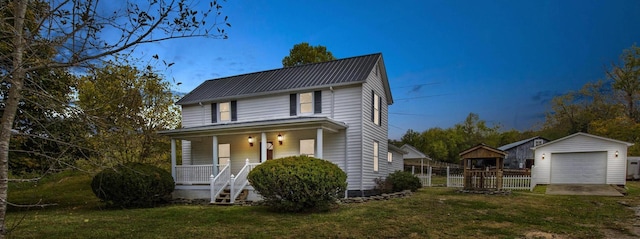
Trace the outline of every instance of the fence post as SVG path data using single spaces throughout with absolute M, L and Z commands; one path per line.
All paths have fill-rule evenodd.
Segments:
M 210 203 L 214 203 L 215 201 L 215 197 L 214 193 L 215 191 L 214 178 L 215 178 L 213 174 L 211 174 L 209 178 L 210 180 Z
M 235 199 L 233 195 L 235 194 L 235 187 L 234 189 L 235 182 L 235 176 L 232 174 L 230 177 L 230 203 L 234 204 Z
M 432 168 L 430 165 L 428 168 L 428 186 L 431 187 L 432 185 Z
M 450 184 L 450 176 L 449 167 L 448 165 L 446 169 L 447 174 L 447 178 L 446 185 L 448 188 Z

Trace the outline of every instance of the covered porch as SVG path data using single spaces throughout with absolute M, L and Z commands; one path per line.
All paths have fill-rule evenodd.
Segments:
M 267 160 L 283 157 L 298 155 L 308 155 L 333 161 L 341 160 L 334 151 L 345 147 L 345 133 L 346 125 L 329 119 L 325 117 L 295 117 L 295 118 L 246 122 L 231 122 L 165 131 L 160 133 L 171 137 L 171 172 L 176 184 L 176 197 L 201 198 L 211 198 L 212 202 L 224 188 L 231 189 L 232 198 L 248 185 L 246 177 L 252 168 Z M 181 157 L 178 158 L 177 140 L 181 140 Z

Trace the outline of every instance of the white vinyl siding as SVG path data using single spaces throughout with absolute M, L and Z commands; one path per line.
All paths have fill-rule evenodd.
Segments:
M 299 96 L 299 113 L 302 114 L 312 114 L 313 112 L 313 95 L 312 91 L 307 93 L 300 93 Z
M 223 102 L 218 104 L 220 105 L 218 106 L 219 110 L 219 114 L 220 122 L 226 122 L 231 121 L 231 111 L 230 102 Z
M 191 165 L 191 141 L 186 140 L 182 140 L 181 146 L 182 156 L 182 165 Z
M 300 140 L 300 155 L 306 155 L 312 157 L 314 157 L 315 153 L 314 146 L 315 148 L 315 140 L 313 139 L 302 139 L 304 140 Z
M 362 105 L 362 109 L 361 116 L 364 121 L 362 123 L 362 136 L 363 142 L 386 142 L 378 145 L 379 151 L 384 155 L 388 150 L 387 146 L 388 134 L 388 105 L 382 79 L 374 73 L 373 67 L 365 83 L 363 83 L 361 95 Z M 365 169 L 362 173 L 362 179 L 356 182 L 363 185 L 361 190 L 372 190 L 375 186 L 374 179 L 381 177 L 386 177 L 387 171 L 381 171 L 378 173 L 372 172 L 373 164 L 373 144 L 367 143 L 362 145 L 362 167 Z M 374 98 L 380 98 L 379 125 L 375 124 L 372 119 L 374 107 Z M 376 94 L 379 97 L 373 97 L 372 92 Z
M 184 128 L 200 126 L 207 124 L 211 122 L 211 118 L 210 113 L 211 109 L 210 105 L 205 104 L 201 106 L 196 104 L 197 105 L 182 106 L 181 115 L 182 113 L 182 127 Z
M 373 141 L 373 170 L 374 172 L 378 172 L 379 168 L 379 146 L 378 142 Z
M 346 123 L 348 127 L 345 132 L 347 140 L 346 144 L 346 156 L 344 151 L 341 152 L 341 158 L 346 157 L 346 168 L 343 168 L 348 176 L 348 190 L 360 190 L 361 180 L 360 180 L 363 175 L 363 167 L 369 167 L 368 173 L 372 164 L 367 164 L 363 166 L 363 139 L 362 135 L 363 113 L 363 107 L 362 88 L 360 84 L 356 86 L 340 87 L 335 87 L 333 94 L 323 98 L 323 111 L 322 115 L 326 116 L 330 116 L 331 108 L 331 97 L 335 100 L 334 106 L 334 120 Z M 330 153 L 338 156 L 336 151 Z M 368 143 L 367 148 L 372 147 Z M 325 154 L 329 150 L 325 148 Z M 341 168 L 345 166 L 338 164 Z M 329 138 L 325 137 L 325 142 Z M 344 141 L 344 138 L 339 141 Z M 370 162 L 370 159 L 365 161 Z

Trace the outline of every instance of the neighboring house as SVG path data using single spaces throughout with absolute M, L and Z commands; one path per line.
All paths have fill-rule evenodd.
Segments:
M 584 133 L 577 133 L 532 148 L 534 151 L 535 162 L 532 172 L 532 179 L 534 184 L 603 184 L 624 185 L 626 180 L 627 150 L 631 143 L 616 140 Z
M 424 174 L 424 167 L 430 165 L 430 162 L 432 159 L 411 145 L 405 144 L 400 148 L 403 150 L 407 152 L 404 156 L 404 163 L 406 167 L 412 168 L 412 173 L 417 173 Z M 415 167 L 419 167 L 419 170 L 417 172 L 413 170 Z
M 498 149 L 506 152 L 508 154 L 504 160 L 504 169 L 530 169 L 534 162 L 534 156 L 532 148 L 544 144 L 550 141 L 546 139 L 538 136 L 508 144 L 497 148 Z
M 404 151 L 388 145 L 388 107 L 393 101 L 382 55 L 378 53 L 320 63 L 271 70 L 210 80 L 204 82 L 177 102 L 182 108 L 182 128 L 161 133 L 172 138 L 172 173 L 177 182 L 175 197 L 208 198 L 210 193 L 209 180 L 210 175 L 218 175 L 213 185 L 225 187 L 229 177 L 234 176 L 237 185 L 245 187 L 248 170 L 257 164 L 272 159 L 295 155 L 308 155 L 327 160 L 336 164 L 348 174 L 348 196 L 361 196 L 371 194 L 375 186 L 374 178 L 384 178 L 391 172 L 402 169 Z M 181 164 L 176 163 L 176 140 L 182 141 L 182 157 Z

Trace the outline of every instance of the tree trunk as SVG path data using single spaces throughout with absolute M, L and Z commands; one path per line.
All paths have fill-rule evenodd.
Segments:
M 16 114 L 21 95 L 25 74 L 23 64 L 23 55 L 25 50 L 26 42 L 23 37 L 24 31 L 24 19 L 26 12 L 28 0 L 16 0 L 14 4 L 13 14 L 15 19 L 14 24 L 14 32 L 13 45 L 14 49 L 13 56 L 13 68 L 12 77 L 8 81 L 10 85 L 8 96 L 0 123 L 0 214 L 0 239 L 4 238 L 8 232 L 6 226 L 6 216 L 8 192 L 8 174 L 9 146 L 14 119 Z

